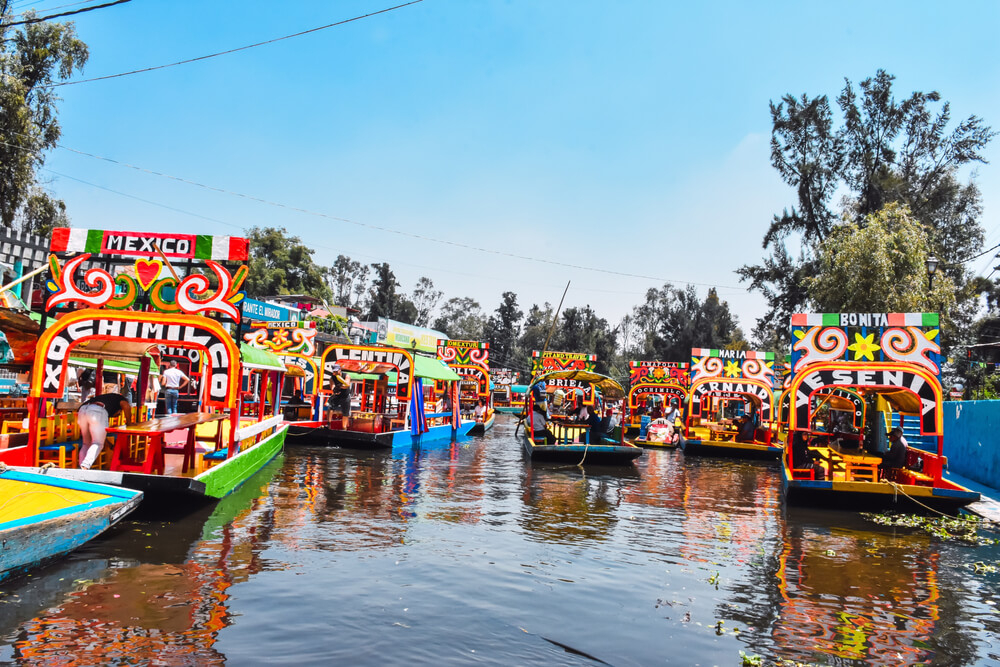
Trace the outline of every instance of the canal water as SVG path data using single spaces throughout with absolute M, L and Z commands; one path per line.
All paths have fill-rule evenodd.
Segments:
M 0 588 L 0 663 L 81 665 L 116 664 L 585 665 L 742 665 L 741 651 L 770 663 L 782 660 L 825 665 L 1000 665 L 1000 574 L 977 572 L 975 564 L 998 565 L 1000 549 L 940 542 L 919 531 L 878 527 L 852 513 L 783 507 L 776 464 L 688 458 L 678 451 L 649 451 L 628 470 L 530 465 L 523 458 L 512 418 L 502 416 L 487 436 L 420 451 L 369 453 L 294 446 L 234 495 L 196 515 L 170 523 L 129 521 L 55 565 Z

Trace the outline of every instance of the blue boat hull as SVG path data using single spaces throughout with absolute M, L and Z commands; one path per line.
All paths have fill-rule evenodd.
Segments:
M 59 488 L 71 489 L 103 494 L 104 498 L 0 524 L 0 581 L 45 564 L 77 548 L 102 533 L 136 508 L 142 500 L 143 493 L 135 491 L 17 471 L 3 472 L 3 478 L 32 483 L 58 493 Z
M 428 431 L 419 435 L 414 435 L 408 430 L 393 431 L 376 433 L 331 429 L 325 426 L 312 427 L 289 425 L 289 433 L 288 444 L 341 447 L 351 449 L 393 449 L 453 441 L 457 437 L 465 437 L 476 423 L 470 420 L 462 422 L 457 430 L 453 430 L 450 424 L 430 427 Z

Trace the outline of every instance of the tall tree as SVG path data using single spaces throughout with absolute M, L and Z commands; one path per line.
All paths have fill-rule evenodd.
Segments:
M 632 317 L 638 330 L 639 339 L 636 350 L 640 359 L 670 361 L 688 361 L 693 347 L 740 349 L 746 349 L 747 345 L 736 318 L 729 309 L 728 303 L 719 299 L 715 289 L 710 289 L 704 300 L 699 298 L 693 286 L 680 289 L 667 284 L 661 288 L 647 290 L 646 302 L 634 308 Z
M 0 224 L 8 228 L 17 224 L 28 231 L 43 232 L 46 225 L 58 223 L 58 216 L 46 216 L 46 211 L 57 212 L 65 209 L 61 201 L 53 199 L 39 184 L 36 172 L 44 163 L 44 153 L 57 145 L 61 132 L 57 117 L 56 105 L 59 100 L 50 84 L 70 77 L 74 71 L 81 70 L 88 57 L 87 46 L 77 37 L 73 24 L 42 22 L 10 27 L 9 1 L 0 0 L 0 125 Z M 35 18 L 30 11 L 24 18 Z
M 374 276 L 368 295 L 366 320 L 373 321 L 381 317 L 395 319 L 398 300 L 396 289 L 400 286 L 388 263 L 377 263 L 371 265 L 374 270 Z
M 361 309 L 362 299 L 369 289 L 368 278 L 371 267 L 344 255 L 338 255 L 333 265 L 326 269 L 325 277 L 335 305 L 357 309 Z
M 436 290 L 431 279 L 426 277 L 421 277 L 418 281 L 409 301 L 413 304 L 416 313 L 413 323 L 418 326 L 426 327 L 429 326 L 431 315 L 441 298 L 443 294 L 440 290 Z
M 313 262 L 311 249 L 304 245 L 299 237 L 289 235 L 284 228 L 264 227 L 254 227 L 246 231 L 249 248 L 249 272 L 246 282 L 246 292 L 253 297 L 288 294 L 306 294 L 318 298 L 327 299 L 331 296 L 324 280 L 324 269 Z
M 482 340 L 486 318 L 482 311 L 479 303 L 474 299 L 467 297 L 457 297 L 449 299 L 442 307 L 440 314 L 434 322 L 433 328 L 446 334 L 449 338 L 464 340 Z
M 827 97 L 785 96 L 779 104 L 772 103 L 772 164 L 784 180 L 796 190 L 798 205 L 774 217 L 763 239 L 763 248 L 771 254 L 759 265 L 746 265 L 739 270 L 741 278 L 769 298 L 770 311 L 756 323 L 755 334 L 758 341 L 776 345 L 788 345 L 788 316 L 810 306 L 804 284 L 821 269 L 816 262 L 818 249 L 839 219 L 864 226 L 867 217 L 893 202 L 904 205 L 929 233 L 930 251 L 942 261 L 942 269 L 967 301 L 975 296 L 964 287 L 971 277 L 961 262 L 979 251 L 984 235 L 978 221 L 981 197 L 973 180 L 960 184 L 959 169 L 984 160 L 983 150 L 996 134 L 978 116 L 970 116 L 952 129 L 950 107 L 937 92 L 915 92 L 899 103 L 891 91 L 894 77 L 881 70 L 856 87 L 848 80 L 837 99 L 844 123 L 836 128 Z M 789 253 L 784 243 L 794 234 L 802 250 L 797 259 Z M 838 210 L 832 205 L 832 197 L 839 187 L 848 190 Z
M 553 336 L 553 343 L 550 347 L 561 351 L 593 354 L 597 355 L 596 370 L 603 373 L 610 373 L 616 364 L 617 331 L 611 329 L 606 319 L 598 317 L 589 305 L 582 308 L 573 307 L 567 308 L 561 313 L 559 326 Z
M 503 293 L 500 304 L 487 321 L 484 333 L 484 340 L 490 344 L 492 365 L 505 366 L 516 363 L 514 356 L 520 331 L 520 323 L 525 313 L 518 308 L 516 293 L 508 291 Z

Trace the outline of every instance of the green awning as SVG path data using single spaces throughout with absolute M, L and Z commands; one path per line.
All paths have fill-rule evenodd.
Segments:
M 285 371 L 285 366 L 277 356 L 268 351 L 253 347 L 245 343 L 240 343 L 240 350 L 244 369 L 272 370 Z
M 122 373 L 129 375 L 138 376 L 140 370 L 141 362 L 135 361 L 105 359 L 103 366 L 103 370 L 109 372 Z M 96 368 L 98 359 L 94 358 L 70 357 L 69 365 L 84 368 Z M 156 373 L 155 364 L 151 364 L 152 373 Z
M 372 380 L 376 381 L 382 378 L 384 376 L 377 374 L 350 372 L 345 371 L 346 374 L 349 375 L 352 380 Z M 397 384 L 397 374 L 394 370 L 386 374 L 388 378 L 388 384 L 393 385 Z
M 460 381 L 461 377 L 453 370 L 440 360 L 419 355 L 414 355 L 414 375 L 419 378 L 448 381 Z

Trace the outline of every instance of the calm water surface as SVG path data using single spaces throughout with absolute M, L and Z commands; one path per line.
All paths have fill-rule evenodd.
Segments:
M 295 447 L 225 501 L 181 521 L 169 523 L 128 522 L 54 566 L 3 587 L 0 597 L 0 661 L 24 664 L 485 664 L 740 665 L 739 652 L 825 665 L 1000 665 L 999 575 L 974 573 L 973 562 L 999 563 L 1000 549 L 939 543 L 911 530 L 881 529 L 850 513 L 783 508 L 776 466 L 711 459 L 685 459 L 681 452 L 650 451 L 630 470 L 531 466 L 523 460 L 512 420 L 502 418 L 486 437 L 416 452 L 377 454 Z

